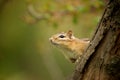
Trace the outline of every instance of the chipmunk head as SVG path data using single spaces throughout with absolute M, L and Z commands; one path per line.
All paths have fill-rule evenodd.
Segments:
M 70 29 L 69 31 L 65 33 L 66 32 L 59 33 L 55 35 L 52 36 L 49 40 L 50 40 L 52 44 L 61 46 L 62 47 L 67 46 L 75 37 L 73 35 L 72 31 Z
M 65 57 L 73 63 L 77 61 L 75 60 L 77 60 L 79 56 L 81 56 L 89 42 L 88 39 L 79 39 L 74 37 L 72 32 L 70 29 L 69 31 L 65 33 L 66 32 L 59 33 L 55 35 L 54 35 L 49 39 L 53 45 L 55 45 L 59 48 L 61 48 L 64 52 Z

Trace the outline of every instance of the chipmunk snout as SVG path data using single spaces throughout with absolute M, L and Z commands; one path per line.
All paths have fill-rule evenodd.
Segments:
M 49 40 L 51 43 L 55 43 L 54 42 L 53 38 L 49 38 Z
M 57 43 L 54 43 L 56 42 L 52 39 L 54 38 L 49 38 L 49 40 L 52 44 L 57 45 Z
M 52 38 L 49 38 L 49 41 L 52 42 Z

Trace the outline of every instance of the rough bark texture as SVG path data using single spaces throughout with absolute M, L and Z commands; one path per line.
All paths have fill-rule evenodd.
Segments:
M 94 35 L 88 48 L 83 56 L 83 58 L 79 59 L 79 61 L 76 66 L 76 68 L 73 74 L 72 75 L 71 80 L 120 80 L 120 0 L 111 0 L 107 5 L 101 20 L 96 30 L 95 35 Z

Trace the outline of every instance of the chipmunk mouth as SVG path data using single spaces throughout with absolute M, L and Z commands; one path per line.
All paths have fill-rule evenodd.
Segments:
M 53 45 L 59 45 L 57 43 L 51 42 Z
M 53 41 L 54 40 L 49 39 L 50 42 L 54 45 L 59 45 Z

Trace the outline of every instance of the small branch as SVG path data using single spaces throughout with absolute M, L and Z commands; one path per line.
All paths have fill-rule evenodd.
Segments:
M 32 4 L 29 4 L 27 7 L 28 13 L 36 19 L 39 20 L 46 19 L 46 16 L 42 15 L 36 11 Z

